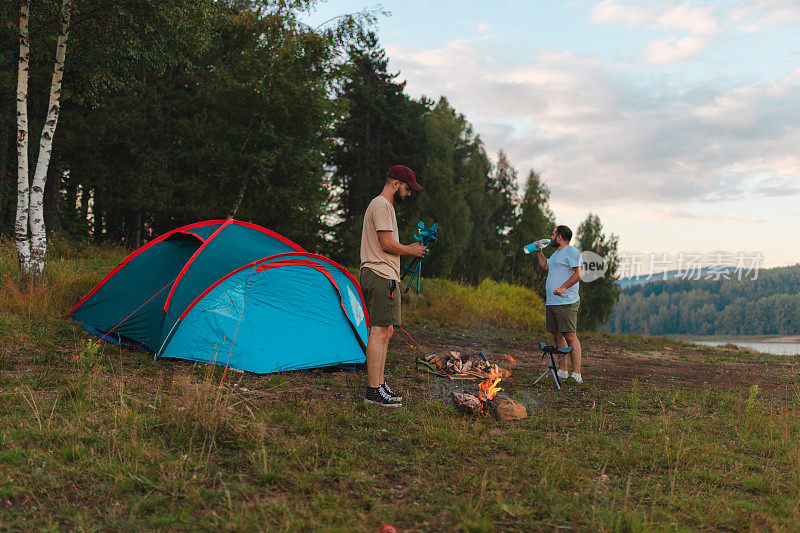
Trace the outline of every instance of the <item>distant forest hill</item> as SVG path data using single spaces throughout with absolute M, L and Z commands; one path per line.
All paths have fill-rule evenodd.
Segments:
M 760 270 L 757 276 L 748 276 L 740 280 L 734 275 L 727 279 L 674 279 L 660 280 L 624 288 L 606 327 L 610 332 L 657 335 L 665 334 L 716 335 L 794 335 L 800 333 L 800 264 L 794 266 Z

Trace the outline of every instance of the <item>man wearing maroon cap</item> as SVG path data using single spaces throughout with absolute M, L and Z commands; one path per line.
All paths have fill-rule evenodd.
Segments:
M 384 406 L 402 406 L 402 397 L 395 394 L 384 381 L 384 371 L 389 341 L 393 334 L 393 325 L 401 325 L 400 270 L 400 255 L 409 255 L 422 258 L 426 252 L 425 246 L 420 243 L 405 245 L 400 244 L 394 205 L 395 198 L 402 201 L 410 196 L 412 190 L 421 191 L 422 187 L 418 184 L 413 171 L 404 165 L 395 165 L 388 170 L 384 186 L 380 195 L 373 199 L 367 208 L 363 223 L 360 254 L 361 262 L 360 281 L 369 317 L 370 327 L 366 354 L 367 374 L 366 401 Z

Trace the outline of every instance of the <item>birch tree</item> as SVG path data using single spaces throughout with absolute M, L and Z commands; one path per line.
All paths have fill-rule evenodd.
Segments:
M 61 91 L 72 0 L 62 0 L 61 9 L 61 21 L 50 91 L 47 114 L 40 138 L 38 155 L 32 183 L 29 178 L 29 164 L 28 160 L 29 142 L 27 105 L 30 63 L 29 25 L 30 13 L 30 0 L 20 0 L 20 48 L 17 87 L 17 147 L 18 165 L 17 210 L 15 226 L 15 240 L 20 268 L 23 275 L 37 277 L 42 274 L 46 261 L 47 244 L 43 200 L 45 185 L 60 108 Z
M 30 198 L 28 154 L 28 126 L 27 93 L 29 74 L 29 21 L 30 3 L 26 0 L 20 0 L 20 47 L 18 65 L 18 74 L 16 95 L 17 105 L 17 158 L 18 162 L 17 207 L 17 213 L 15 221 L 15 240 L 21 272 L 28 274 L 30 259 L 30 240 L 28 234 L 29 202 Z

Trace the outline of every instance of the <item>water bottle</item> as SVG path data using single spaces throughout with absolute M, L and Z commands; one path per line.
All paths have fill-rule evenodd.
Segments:
M 537 244 L 540 244 L 543 249 L 550 244 L 551 239 L 543 239 L 533 242 L 523 247 L 524 254 L 529 254 L 537 250 Z

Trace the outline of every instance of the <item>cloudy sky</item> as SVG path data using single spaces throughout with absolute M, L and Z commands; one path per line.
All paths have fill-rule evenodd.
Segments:
M 670 1 L 611 0 L 593 1 L 513 1 L 404 0 L 381 3 L 392 14 L 379 20 L 377 33 L 390 59 L 390 70 L 400 73 L 411 96 L 445 97 L 473 124 L 491 154 L 504 149 L 524 181 L 530 168 L 540 173 L 551 190 L 551 204 L 558 222 L 576 227 L 589 211 L 599 215 L 607 230 L 619 235 L 622 251 L 675 258 L 682 252 L 763 253 L 762 267 L 800 263 L 800 3 L 796 0 Z M 320 22 L 339 14 L 375 7 L 374 3 L 355 0 L 331 0 L 312 15 L 310 22 Z

